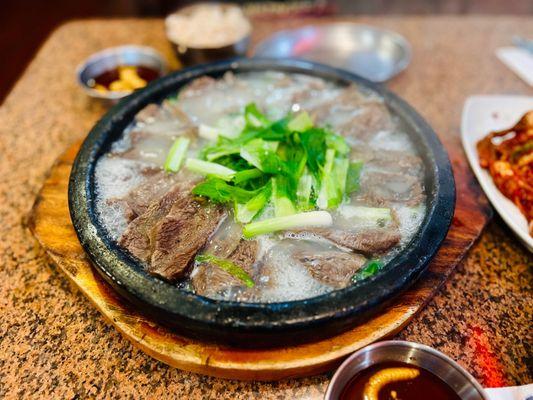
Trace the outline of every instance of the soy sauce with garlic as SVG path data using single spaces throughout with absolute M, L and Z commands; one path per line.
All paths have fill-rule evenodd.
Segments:
M 461 400 L 454 390 L 447 384 L 435 375 L 428 371 L 421 368 L 404 363 L 398 362 L 385 362 L 370 367 L 357 374 L 351 379 L 343 390 L 340 397 L 341 400 L 427 400 L 429 397 L 432 400 Z
M 106 91 L 129 91 L 142 88 L 151 81 L 160 77 L 160 72 L 149 67 L 141 66 L 131 66 L 125 65 L 123 66 L 118 66 L 112 69 L 103 72 L 97 76 L 89 80 L 86 84 L 90 87 L 103 92 Z

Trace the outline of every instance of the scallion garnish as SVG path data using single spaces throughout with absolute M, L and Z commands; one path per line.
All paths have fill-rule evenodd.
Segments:
M 248 224 L 243 227 L 243 234 L 245 238 L 250 238 L 262 234 L 270 233 L 283 230 L 308 228 L 309 227 L 323 227 L 332 225 L 332 218 L 330 213 L 325 211 L 311 211 L 287 216 L 266 219 Z
M 277 121 L 270 121 L 254 103 L 246 105 L 243 113 L 224 117 L 212 126 L 202 125 L 200 135 L 210 142 L 199 153 L 198 159 L 186 159 L 185 166 L 190 170 L 206 176 L 206 180 L 196 185 L 192 190 L 193 194 L 206 197 L 215 202 L 233 206 L 236 221 L 246 224 L 243 231 L 246 237 L 288 229 L 331 225 L 331 216 L 328 212 L 312 211 L 317 209 L 328 210 L 337 208 L 346 200 L 348 195 L 358 189 L 362 163 L 349 161 L 350 149 L 343 136 L 338 135 L 325 128 L 317 127 L 306 112 L 291 114 Z M 179 165 L 183 160 L 176 162 L 176 152 L 186 154 L 181 142 L 171 149 L 169 168 Z M 364 219 L 375 218 L 385 219 L 384 211 L 369 212 L 361 209 Z M 261 221 L 262 211 L 269 204 L 273 207 L 275 218 Z
M 184 137 L 178 137 L 173 144 L 167 156 L 164 166 L 165 171 L 170 172 L 178 172 L 181 167 L 187 151 L 191 139 Z

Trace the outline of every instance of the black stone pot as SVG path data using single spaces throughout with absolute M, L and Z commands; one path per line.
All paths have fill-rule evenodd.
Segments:
M 322 65 L 298 60 L 239 59 L 198 66 L 173 73 L 153 82 L 145 88 L 127 97 L 109 111 L 90 132 L 77 155 L 70 178 L 69 193 L 69 205 L 72 220 L 80 241 L 99 272 L 118 292 L 146 314 L 183 335 L 203 340 L 244 347 L 278 346 L 318 339 L 337 334 L 361 321 L 419 278 L 445 238 L 453 215 L 455 203 L 455 183 L 447 154 L 431 127 L 404 101 L 384 88 L 347 72 Z M 425 184 L 427 195 L 427 214 L 418 232 L 407 246 L 377 275 L 347 288 L 305 300 L 268 304 L 217 301 L 183 291 L 168 283 L 146 273 L 138 262 L 109 238 L 97 220 L 94 207 L 94 166 L 98 158 L 107 152 L 112 142 L 119 138 L 123 130 L 133 119 L 136 113 L 149 103 L 159 102 L 192 80 L 203 75 L 220 77 L 227 71 L 239 72 L 273 70 L 307 74 L 346 84 L 353 82 L 381 94 L 391 112 L 398 117 L 417 145 L 426 169 Z

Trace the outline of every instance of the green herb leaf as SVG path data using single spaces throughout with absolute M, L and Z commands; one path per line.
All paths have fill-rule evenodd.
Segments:
M 264 172 L 267 173 L 277 174 L 283 171 L 283 163 L 276 152 L 278 146 L 278 142 L 266 141 L 262 139 L 253 139 L 241 147 L 240 156 L 254 166 Z
M 326 145 L 325 138 L 325 130 L 314 128 L 299 134 L 299 140 L 307 155 L 307 166 L 311 174 L 319 181 L 320 179 L 321 169 L 325 162 Z
M 243 189 L 229 184 L 223 180 L 218 178 L 210 178 L 198 184 L 192 189 L 192 193 L 195 195 L 207 197 L 214 202 L 219 203 L 226 203 L 235 201 L 239 203 L 245 203 L 257 194 L 256 192 Z
M 363 162 L 357 161 L 359 162 L 350 162 L 347 175 L 346 186 L 346 193 L 349 194 L 359 190 L 360 186 L 360 176 L 363 165 Z
M 252 179 L 260 178 L 264 175 L 262 171 L 256 168 L 251 168 L 253 169 L 248 169 L 240 171 L 236 173 L 233 179 L 233 182 L 237 185 Z
M 384 264 L 380 260 L 376 259 L 372 259 L 367 262 L 364 267 L 355 274 L 353 276 L 351 279 L 353 283 L 360 281 L 376 274 L 383 268 Z
M 313 128 L 313 121 L 307 112 L 304 111 L 298 114 L 291 119 L 288 123 L 287 128 L 292 132 L 303 132 L 312 128 Z

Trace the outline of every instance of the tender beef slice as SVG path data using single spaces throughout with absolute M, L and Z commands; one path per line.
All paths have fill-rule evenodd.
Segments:
M 350 86 L 345 89 L 337 96 L 330 101 L 322 104 L 313 110 L 311 110 L 311 114 L 315 119 L 318 124 L 329 124 L 340 134 L 360 139 L 366 141 L 374 134 L 382 130 L 386 130 L 392 128 L 392 122 L 390 114 L 386 106 L 380 98 L 374 97 L 369 97 L 363 93 L 355 86 Z
M 152 121 L 159 115 L 160 111 L 160 107 L 156 104 L 152 103 L 153 104 L 149 104 L 142 109 L 136 114 L 135 119 L 138 122 L 144 123 L 148 123 Z
M 215 265 L 209 264 L 203 264 L 197 266 L 191 277 L 193 286 L 196 293 L 208 297 L 216 297 L 221 295 L 229 290 L 239 290 L 241 298 L 249 289 L 239 280 L 227 272 Z M 237 242 L 237 246 L 228 258 L 231 261 L 245 270 L 250 276 L 254 277 L 253 265 L 254 265 L 258 251 L 258 243 L 254 240 L 242 240 Z
M 174 187 L 178 185 L 176 188 L 182 190 L 190 190 L 199 179 L 187 171 L 183 170 L 176 174 L 170 174 L 160 170 L 153 174 L 143 183 L 129 192 L 124 198 L 115 200 L 126 205 L 126 209 L 131 210 L 130 214 L 126 216 L 130 221 L 146 212 L 150 205 L 161 198 Z
M 417 156 L 408 154 L 398 151 L 376 151 L 372 160 L 368 162 L 367 166 L 373 168 L 381 169 L 391 171 L 395 171 L 406 175 L 418 177 L 422 177 L 423 166 L 422 159 Z
M 390 129 L 392 126 L 390 115 L 385 105 L 379 101 L 371 102 L 359 106 L 358 112 L 347 122 L 338 127 L 339 131 L 342 135 L 361 139 L 366 141 L 371 138 L 371 136 L 380 131 Z
M 209 240 L 206 245 L 204 252 L 208 254 L 212 254 L 218 257 L 227 258 L 234 252 L 241 242 L 242 234 L 242 225 L 236 222 L 235 221 L 232 215 L 228 215 L 221 223 Z
M 166 159 L 168 153 L 168 149 L 173 145 L 173 138 L 165 135 L 157 135 L 141 131 L 130 132 L 131 147 L 127 150 L 119 152 L 114 152 L 113 155 L 128 159 L 149 163 L 155 167 L 162 167 Z
M 369 255 L 383 253 L 399 243 L 401 236 L 397 226 L 385 228 L 373 228 L 361 229 L 354 231 L 326 228 L 314 228 L 307 231 L 311 233 L 326 239 L 338 245 L 352 250 L 358 252 Z
M 167 99 L 160 105 L 153 103 L 147 105 L 136 114 L 135 118 L 136 122 L 147 124 L 154 122 L 156 120 L 166 120 L 170 119 L 177 120 L 185 125 L 186 124 L 190 124 L 190 120 L 188 117 L 178 105 L 176 101 Z
M 208 88 L 216 84 L 216 81 L 213 77 L 204 76 L 194 80 L 180 91 L 179 96 L 182 97 L 190 97 L 198 95 L 203 91 Z
M 361 187 L 357 195 L 358 198 L 363 199 L 373 204 L 386 204 L 390 202 L 402 202 L 409 206 L 413 206 L 421 203 L 425 198 L 420 180 L 416 177 L 399 173 L 390 173 L 373 171 L 363 173 L 361 180 Z
M 422 177 L 423 167 L 423 163 L 421 158 L 413 154 L 409 154 L 401 151 L 397 151 L 377 149 L 363 145 L 358 145 L 353 148 L 350 153 L 350 159 L 364 162 L 366 171 L 367 170 L 382 172 L 396 171 L 395 172 L 418 177 Z
M 132 255 L 144 262 L 149 261 L 152 252 L 150 239 L 152 230 L 157 223 L 169 212 L 176 199 L 183 195 L 184 191 L 188 191 L 190 188 L 181 184 L 177 184 L 163 196 L 159 199 L 154 201 L 137 217 L 129 224 L 119 241 L 119 244 L 129 251 Z
M 177 198 L 168 214 L 155 225 L 151 232 L 151 241 L 153 250 L 148 268 L 149 272 L 170 281 L 174 281 L 185 274 L 190 263 L 196 254 L 206 243 L 224 216 L 223 208 L 217 205 L 207 204 L 200 204 L 188 191 L 181 196 Z
M 190 125 L 192 122 L 188 116 L 181 108 L 175 100 L 166 99 L 163 102 L 161 107 L 166 117 L 172 119 L 176 120 L 176 119 L 185 125 Z
M 129 192 L 129 194 L 124 198 L 134 213 L 138 216 L 144 213 L 153 202 L 157 199 L 162 197 L 176 182 L 175 176 L 161 171 L 161 172 L 153 176 L 136 188 Z
M 343 288 L 350 284 L 350 278 L 366 263 L 366 259 L 363 255 L 332 250 L 332 251 L 315 252 L 307 251 L 296 252 L 293 257 L 299 262 L 306 267 L 313 278 L 327 285 L 337 288 Z

